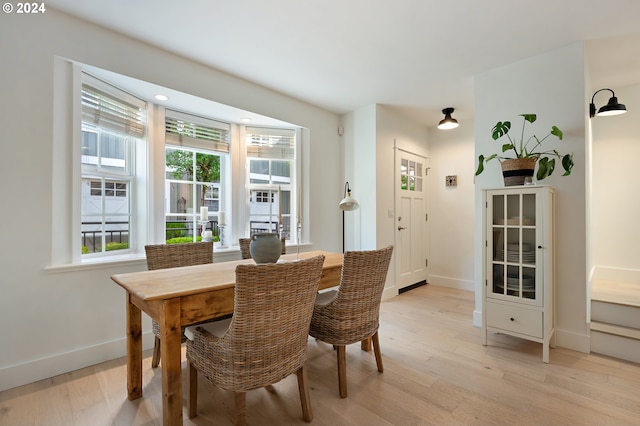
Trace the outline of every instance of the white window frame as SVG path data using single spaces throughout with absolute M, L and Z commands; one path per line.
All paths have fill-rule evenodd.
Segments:
M 100 261 L 100 260 L 131 255 L 139 248 L 139 235 L 147 234 L 138 232 L 138 223 L 145 223 L 139 220 L 136 213 L 139 209 L 140 200 L 136 199 L 137 187 L 144 184 L 147 178 L 138 175 L 136 164 L 140 162 L 137 153 L 143 153 L 142 161 L 146 162 L 146 149 L 140 149 L 147 146 L 146 116 L 150 106 L 146 101 L 142 100 L 107 82 L 101 80 L 93 76 L 80 66 L 76 70 L 77 84 L 81 93 L 85 84 L 103 92 L 107 95 L 126 103 L 137 106 L 143 109 L 143 128 L 137 131 L 138 136 L 126 136 L 127 142 L 124 157 L 125 167 L 124 171 L 103 170 L 98 167 L 92 167 L 85 164 L 82 151 L 82 132 L 96 130 L 100 138 L 104 132 L 98 132 L 99 127 L 95 127 L 91 124 L 84 125 L 82 96 L 73 100 L 79 112 L 76 116 L 78 129 L 77 135 L 79 140 L 74 146 L 80 145 L 80 155 L 73 160 L 79 164 L 77 168 L 80 182 L 84 180 L 100 179 L 105 181 L 116 180 L 124 182 L 128 185 L 127 198 L 128 211 L 126 215 L 128 224 L 128 248 L 119 250 L 82 254 L 81 246 L 83 241 L 80 237 L 83 231 L 81 209 L 82 191 L 80 183 L 75 196 L 79 198 L 77 204 L 77 223 L 73 228 L 79 230 L 80 236 L 74 238 L 72 260 L 79 263 Z M 101 212 L 101 232 L 105 232 L 104 207 Z M 107 194 L 101 196 L 103 204 Z M 76 248 L 81 254 L 77 257 Z M 76 239 L 80 241 L 79 245 L 75 243 Z M 96 154 L 100 157 L 100 151 Z M 106 233 L 102 233 L 104 238 Z
M 215 130 L 213 132 L 219 131 L 221 135 L 213 135 L 220 138 L 216 140 L 209 140 L 200 137 L 178 136 L 174 134 L 165 133 L 164 151 L 168 148 L 184 150 L 189 152 L 215 155 L 220 157 L 220 183 L 206 183 L 210 187 L 218 188 L 218 211 L 209 210 L 209 219 L 219 223 L 219 213 L 225 211 L 226 203 L 225 193 L 229 192 L 231 176 L 227 173 L 229 160 L 231 124 L 212 118 L 204 117 L 171 109 L 165 109 L 165 128 L 170 127 L 174 129 L 174 120 Z M 166 236 L 166 222 L 170 216 L 167 197 L 168 185 L 176 179 L 168 179 L 163 168 L 164 192 L 165 203 L 163 207 L 165 215 L 164 221 L 162 226 L 164 235 Z M 199 209 L 184 216 L 192 216 L 191 220 L 194 231 L 194 241 L 199 234 L 196 229 L 199 224 Z M 190 183 L 194 185 L 192 197 L 194 201 L 199 197 L 196 191 L 197 184 L 202 182 L 196 181 L 196 175 Z
M 273 195 L 280 191 L 290 191 L 290 212 L 283 216 L 288 216 L 290 225 L 287 234 L 289 244 L 297 244 L 301 238 L 298 231 L 300 210 L 299 196 L 300 188 L 299 182 L 301 134 L 300 129 L 291 127 L 281 128 L 254 126 L 243 126 L 242 138 L 246 172 L 245 176 L 246 182 L 245 187 L 247 192 L 245 209 L 246 213 L 245 232 L 246 237 L 251 234 L 251 203 L 258 203 L 253 198 L 253 192 L 269 192 Z M 290 183 L 279 183 L 273 182 L 271 165 L 269 169 L 269 183 L 252 183 L 250 176 L 251 171 L 250 160 L 290 161 Z M 250 147 L 247 141 L 250 134 L 254 134 L 291 136 L 294 140 L 290 150 L 282 150 L 270 146 L 260 147 Z M 284 231 L 283 224 L 279 227 Z

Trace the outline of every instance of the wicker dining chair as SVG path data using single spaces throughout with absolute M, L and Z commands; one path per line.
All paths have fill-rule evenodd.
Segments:
M 312 258 L 293 262 L 261 264 L 244 264 L 236 266 L 236 280 L 233 318 L 227 320 L 187 327 L 187 357 L 189 385 L 188 410 L 189 419 L 197 415 L 197 382 L 198 372 L 219 388 L 235 393 L 236 424 L 243 424 L 246 420 L 246 392 L 276 383 L 293 373 L 297 375 L 303 418 L 307 422 L 313 420 L 306 375 L 308 331 L 317 289 L 322 272 L 324 254 Z
M 320 340 L 333 345 L 337 352 L 339 392 L 341 398 L 347 398 L 346 361 L 346 345 L 372 339 L 378 372 L 384 372 L 378 338 L 379 316 L 379 308 L 393 249 L 393 245 L 382 249 L 367 251 L 349 251 L 344 254 L 340 285 L 337 291 L 319 294 L 315 304 L 309 334 Z
M 239 245 L 242 259 L 251 259 L 252 257 L 250 251 L 250 246 L 251 238 L 239 238 Z M 281 254 L 286 254 L 286 241 L 285 237 L 281 237 L 281 241 L 282 247 Z
M 195 242 L 193 243 L 146 245 L 145 250 L 148 270 L 164 269 L 185 266 L 213 263 L 213 242 Z M 154 320 L 152 320 L 152 331 L 155 336 L 154 347 L 152 361 L 152 367 L 155 368 L 159 365 L 161 355 L 160 342 L 160 325 Z M 184 331 L 184 327 L 182 327 L 182 343 L 185 343 Z

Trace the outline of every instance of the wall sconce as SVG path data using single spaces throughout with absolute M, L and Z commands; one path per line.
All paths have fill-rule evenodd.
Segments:
M 458 123 L 456 119 L 452 118 L 451 114 L 454 112 L 454 108 L 449 107 L 442 110 L 442 113 L 446 115 L 443 120 L 440 121 L 437 128 L 443 130 L 453 129 L 458 127 Z
M 607 88 L 603 88 L 595 92 L 593 96 L 590 105 L 590 118 L 592 118 L 596 115 L 600 116 L 611 116 L 616 115 L 623 114 L 627 112 L 625 105 L 619 103 L 617 98 L 613 90 Z M 607 104 L 600 108 L 596 114 L 596 107 L 594 103 L 594 99 L 596 94 L 605 90 L 610 91 L 612 95 Z

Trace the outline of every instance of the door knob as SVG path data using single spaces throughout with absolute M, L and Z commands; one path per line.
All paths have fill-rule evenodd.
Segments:
M 406 227 L 398 226 L 398 230 L 400 231 L 406 229 Z

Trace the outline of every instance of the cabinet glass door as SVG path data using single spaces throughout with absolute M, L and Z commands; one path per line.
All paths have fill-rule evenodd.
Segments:
M 489 295 L 499 297 L 516 298 L 533 303 L 541 301 L 542 286 L 537 284 L 538 271 L 536 265 L 537 230 L 536 225 L 536 194 L 519 192 L 502 192 L 498 193 L 490 193 L 487 206 L 490 220 L 487 245 L 491 256 L 488 283 Z

